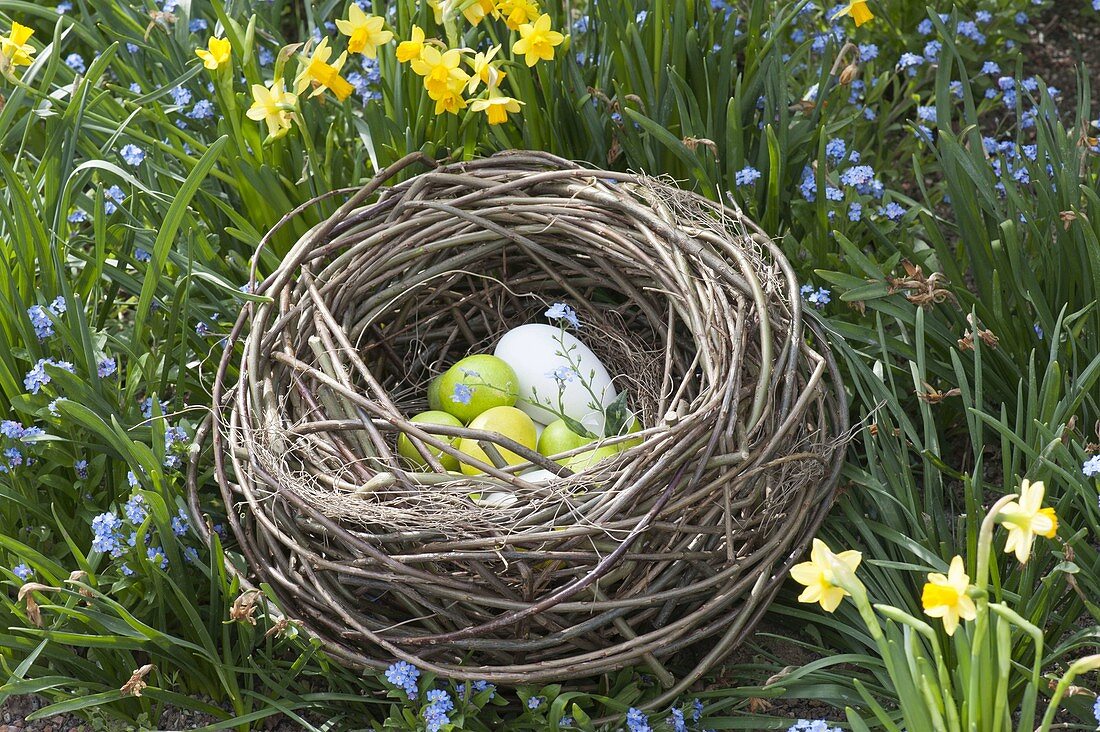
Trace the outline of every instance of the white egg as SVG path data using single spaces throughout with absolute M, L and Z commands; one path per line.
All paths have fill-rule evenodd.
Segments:
M 583 424 L 596 435 L 602 436 L 605 422 L 603 410 L 616 398 L 617 394 L 607 370 L 597 356 L 583 343 L 572 334 L 557 327 L 544 324 L 528 324 L 513 329 L 504 334 L 493 353 L 509 364 L 517 374 L 519 385 L 519 400 L 516 405 L 536 422 L 545 425 L 559 418 L 558 409 Z M 600 405 L 595 404 L 593 395 L 599 398 Z M 553 411 L 546 409 L 544 405 L 550 405 Z
M 560 478 L 554 473 L 545 469 L 537 468 L 522 474 L 520 477 L 527 482 L 542 485 Z
M 491 508 L 509 508 L 515 505 L 519 500 L 516 495 L 508 491 L 486 491 L 470 494 L 470 498 L 476 505 Z M 556 474 L 548 470 L 539 468 L 534 468 L 527 471 L 520 476 L 525 481 L 538 485 L 545 485 L 559 478 Z
M 516 504 L 518 500 L 514 494 L 504 491 L 495 492 L 490 492 L 470 494 L 470 497 L 476 505 L 489 508 L 508 508 Z

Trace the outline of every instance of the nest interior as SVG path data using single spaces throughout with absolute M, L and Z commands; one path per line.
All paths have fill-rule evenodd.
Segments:
M 402 659 L 447 676 L 516 684 L 592 676 L 634 664 L 647 665 L 672 695 L 723 658 L 752 627 L 829 508 L 838 477 L 846 411 L 832 358 L 802 311 L 795 277 L 775 245 L 739 213 L 648 177 L 593 170 L 540 153 L 509 153 L 434 169 L 387 188 L 387 170 L 329 219 L 306 234 L 257 292 L 273 300 L 245 307 L 217 375 L 213 437 L 217 478 L 237 540 L 255 577 L 271 585 L 285 611 L 320 637 L 335 656 L 349 663 L 377 667 Z M 467 354 L 491 352 L 497 337 L 514 326 L 537 321 L 552 302 L 568 302 L 581 318 L 578 335 L 605 363 L 643 423 L 642 443 L 575 475 L 534 454 L 519 468 L 488 466 L 476 477 L 408 466 L 393 450 L 400 433 L 428 450 L 467 430 L 411 424 L 409 417 L 425 409 L 427 381 Z M 544 483 L 527 482 L 523 471 L 551 467 L 560 477 Z M 475 500 L 489 494 L 510 496 L 508 501 Z

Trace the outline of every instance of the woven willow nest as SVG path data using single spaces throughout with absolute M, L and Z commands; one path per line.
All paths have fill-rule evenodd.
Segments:
M 719 661 L 749 632 L 812 537 L 834 497 L 847 422 L 835 363 L 804 316 L 794 273 L 773 243 L 739 213 L 651 178 L 587 169 L 546 154 L 515 152 L 437 168 L 388 188 L 383 185 L 409 158 L 382 174 L 298 242 L 279 269 L 256 288 L 274 302 L 248 304 L 234 331 L 244 350 L 227 349 L 216 379 L 215 471 L 237 540 L 257 580 L 270 584 L 287 615 L 300 620 L 346 663 L 381 668 L 399 658 L 446 676 L 515 684 L 577 678 L 647 664 L 673 695 Z M 469 353 L 491 352 L 496 338 L 513 326 L 539 321 L 549 304 L 559 301 L 575 306 L 583 326 L 578 333 L 606 364 L 644 424 L 642 444 L 577 475 L 492 433 L 410 423 L 409 417 L 425 409 L 427 381 Z M 398 433 L 437 450 L 453 435 L 476 437 L 525 456 L 531 463 L 477 477 L 410 470 L 393 449 Z M 546 484 L 528 483 L 520 473 L 533 467 L 552 468 L 560 477 Z M 470 497 L 490 490 L 516 498 L 487 506 Z

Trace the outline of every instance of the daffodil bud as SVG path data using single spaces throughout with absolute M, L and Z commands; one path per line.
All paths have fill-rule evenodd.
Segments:
M 1081 658 L 1073 662 L 1070 669 L 1078 675 L 1100 669 L 1100 654 L 1093 655 Z
M 858 63 L 852 62 L 845 67 L 840 74 L 839 79 L 839 83 L 842 85 L 848 85 L 858 77 L 860 72 L 860 67 Z

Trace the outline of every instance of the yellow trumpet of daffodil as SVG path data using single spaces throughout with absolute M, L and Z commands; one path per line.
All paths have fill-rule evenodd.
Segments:
M 466 108 L 467 102 L 462 95 L 460 86 L 458 90 L 451 88 L 444 94 L 435 100 L 435 114 L 440 115 L 446 112 L 448 113 L 457 114 L 459 110 Z
M 797 599 L 802 603 L 818 603 L 826 612 L 834 612 L 844 597 L 849 596 L 849 592 L 836 584 L 833 562 L 839 562 L 852 572 L 856 571 L 863 557 L 859 551 L 849 550 L 835 555 L 824 542 L 814 538 L 812 547 L 810 561 L 794 565 L 790 571 L 791 577 L 806 588 Z
M 474 72 L 469 79 L 468 93 L 475 93 L 480 83 L 484 83 L 489 87 L 497 87 L 507 74 L 491 63 L 496 54 L 502 49 L 499 44 L 487 52 L 478 52 L 470 62 Z
M 474 100 L 470 105 L 470 109 L 475 112 L 485 111 L 490 125 L 502 124 L 507 121 L 509 113 L 519 113 L 523 103 L 516 99 L 501 94 L 495 85 L 489 85 L 487 98 Z
M 492 0 L 475 0 L 474 2 L 466 6 L 462 11 L 467 21 L 472 25 L 476 26 L 488 15 L 495 12 L 495 6 Z
M 206 49 L 200 48 L 195 51 L 196 55 L 203 60 L 204 67 L 209 70 L 216 70 L 229 61 L 231 53 L 231 44 L 228 39 L 218 38 L 211 36 Z
M 16 67 L 21 66 L 29 66 L 32 62 L 32 56 L 37 52 L 28 42 L 35 30 L 14 21 L 7 37 L 0 36 L 0 73 L 6 74 Z
M 336 19 L 336 26 L 341 33 L 349 37 L 348 50 L 352 53 L 361 53 L 368 58 L 376 58 L 378 47 L 388 43 L 393 39 L 393 32 L 383 29 L 384 19 L 378 16 L 368 16 L 357 4 L 353 3 L 349 6 L 349 19 Z
M 254 100 L 253 104 L 246 113 L 247 117 L 254 120 L 266 122 L 269 131 L 268 140 L 276 139 L 283 136 L 291 129 L 293 112 L 296 108 L 298 100 L 296 95 L 286 90 L 284 79 L 279 79 L 270 84 L 270 88 L 255 83 L 251 89 Z
M 453 49 L 442 52 L 433 46 L 425 46 L 422 50 L 420 57 L 411 61 L 411 67 L 414 72 L 424 77 L 424 85 L 430 97 L 434 100 L 438 101 L 450 94 L 456 85 L 460 88 L 465 85 L 469 77 L 459 66 L 461 59 L 461 52 L 457 49 Z
M 341 76 L 339 72 L 346 60 L 347 52 L 342 53 L 332 65 L 328 63 L 333 49 L 328 46 L 328 38 L 324 38 L 310 57 L 303 59 L 300 63 L 300 70 L 294 81 L 295 92 L 300 95 L 311 85 L 315 88 L 309 96 L 314 97 L 322 93 L 326 87 L 336 96 L 339 101 L 344 101 L 354 91 L 354 87 Z
M 866 0 L 853 0 L 832 16 L 832 20 L 845 16 L 851 16 L 857 27 L 873 19 L 874 15 L 868 7 Z
M 1041 507 L 1046 487 L 1042 481 L 1031 482 L 1025 478 L 1022 482 L 1018 501 L 1012 501 L 1004 505 L 999 512 L 997 519 L 1008 531 L 1005 549 L 1006 553 L 1014 552 L 1020 563 L 1026 563 L 1031 553 L 1032 545 L 1036 535 L 1051 539 L 1056 535 L 1058 522 L 1054 509 Z
M 497 12 L 505 17 L 506 25 L 515 32 L 521 25 L 526 24 L 539 17 L 540 13 L 539 6 L 531 0 L 502 0 L 497 6 Z
M 521 38 L 514 43 L 512 49 L 513 54 L 524 54 L 526 66 L 532 67 L 540 60 L 552 60 L 554 56 L 554 47 L 561 44 L 565 37 L 559 32 L 550 29 L 551 21 L 549 14 L 543 14 L 532 24 L 528 23 L 520 25 L 519 30 Z
M 399 43 L 396 50 L 396 56 L 399 62 L 404 63 L 419 58 L 424 48 L 425 34 L 423 29 L 413 24 L 410 39 Z
M 508 112 L 516 114 L 523 102 L 503 95 L 491 87 L 487 99 L 474 99 L 469 108 L 476 112 L 485 112 L 489 124 L 502 124 L 508 121 Z
M 955 556 L 951 562 L 948 574 L 928 573 L 928 580 L 923 589 L 921 600 L 925 613 L 931 617 L 942 618 L 947 636 L 952 636 L 959 625 L 959 619 L 972 620 L 976 618 L 977 612 L 974 600 L 966 594 L 970 586 L 970 578 L 965 572 L 965 565 L 961 556 Z

